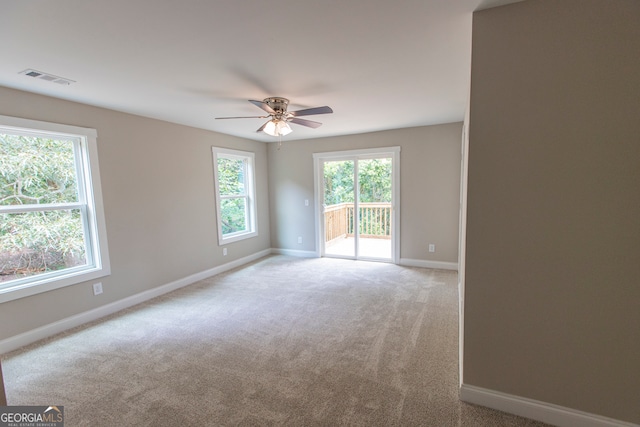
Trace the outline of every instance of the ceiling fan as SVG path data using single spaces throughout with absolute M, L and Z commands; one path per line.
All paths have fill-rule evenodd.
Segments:
M 330 107 L 326 106 L 305 109 L 294 111 L 286 111 L 290 100 L 280 97 L 270 97 L 262 101 L 250 100 L 249 101 L 269 114 L 265 116 L 227 117 L 217 117 L 216 119 L 258 118 L 267 118 L 271 119 L 257 129 L 257 132 L 264 132 L 272 136 L 284 136 L 293 131 L 288 123 L 292 123 L 312 128 L 317 128 L 323 124 L 319 122 L 300 118 L 298 116 L 303 116 L 333 113 L 333 111 Z

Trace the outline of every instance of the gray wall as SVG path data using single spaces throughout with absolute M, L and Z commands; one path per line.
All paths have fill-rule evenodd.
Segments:
M 533 0 L 474 13 L 473 34 L 466 259 L 464 383 L 640 424 L 640 281 L 640 24 L 640 3 L 636 0 Z
M 91 283 L 84 283 L 1 304 L 0 315 L 0 340 L 171 282 L 255 253 L 270 248 L 267 172 L 267 152 L 265 144 L 164 122 L 0 87 L 0 115 L 5 115 L 93 128 L 97 129 L 99 159 L 112 274 L 102 279 L 105 294 L 93 297 Z M 211 147 L 215 145 L 256 152 L 256 170 L 259 236 L 228 245 L 229 255 L 223 258 L 217 237 Z
M 275 143 L 268 146 L 272 248 L 305 251 L 315 251 L 313 153 L 393 146 L 400 146 L 401 182 L 401 242 L 400 257 L 406 259 L 457 263 L 458 247 L 460 166 L 462 122 L 442 125 L 420 127 L 328 138 L 285 142 L 279 151 Z M 436 253 L 428 253 L 428 243 L 436 243 Z M 297 236 L 303 236 L 303 244 L 297 244 Z M 311 201 L 309 207 L 304 206 L 304 199 Z

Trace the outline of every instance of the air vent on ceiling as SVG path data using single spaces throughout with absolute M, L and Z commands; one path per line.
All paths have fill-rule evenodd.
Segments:
M 76 82 L 75 81 L 50 74 L 31 69 L 26 69 L 19 73 L 27 76 L 43 80 L 55 83 L 62 85 L 69 85 Z

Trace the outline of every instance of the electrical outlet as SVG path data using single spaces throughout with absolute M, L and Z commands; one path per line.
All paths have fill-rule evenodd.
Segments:
M 223 256 L 227 256 L 228 252 L 226 247 L 224 248 L 223 249 Z
M 308 208 L 309 204 L 309 200 L 307 199 L 306 198 L 304 202 L 305 206 L 307 206 Z
M 94 296 L 98 295 L 103 293 L 103 290 L 102 283 L 101 282 L 93 284 L 93 290 Z
M 429 244 L 429 249 L 428 247 L 429 252 L 433 252 L 431 253 L 435 252 L 435 244 Z
M 302 236 L 298 236 L 298 244 L 302 244 Z

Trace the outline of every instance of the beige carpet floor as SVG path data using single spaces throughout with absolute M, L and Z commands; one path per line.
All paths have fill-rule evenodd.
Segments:
M 458 351 L 457 276 L 455 272 L 333 259 L 304 259 L 271 255 L 247 266 L 208 279 L 124 311 L 5 355 L 3 363 L 9 405 L 65 405 L 66 427 L 79 426 L 544 426 L 543 424 L 458 401 Z

